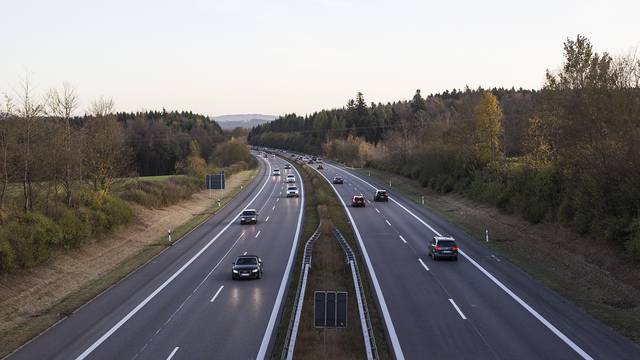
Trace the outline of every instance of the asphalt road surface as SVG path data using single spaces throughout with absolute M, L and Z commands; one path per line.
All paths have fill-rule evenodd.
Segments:
M 261 169 L 255 181 L 218 213 L 180 241 L 147 264 L 12 354 L 9 359 L 247 359 L 263 358 L 269 353 L 272 338 L 300 230 L 303 198 L 286 198 L 285 176 L 297 170 L 283 170 L 285 162 L 280 158 L 260 158 Z M 231 264 L 237 256 L 245 253 L 259 255 L 264 261 L 264 274 L 261 280 L 231 281 Z M 259 222 L 255 225 L 239 225 L 238 215 L 246 207 L 259 209 Z M 271 176 L 272 168 L 281 168 L 282 176 Z M 302 186 L 300 178 L 296 175 L 298 187 Z
M 333 185 L 346 207 L 357 230 L 357 236 L 364 254 L 387 328 L 388 339 L 397 358 L 422 359 L 640 359 L 640 350 L 634 343 L 619 335 L 554 292 L 538 283 L 523 271 L 495 254 L 449 222 L 370 179 L 336 164 L 324 164 L 324 170 L 317 170 L 330 179 L 340 174 L 345 180 L 343 185 Z M 428 255 L 427 245 L 433 236 L 441 234 L 455 236 L 461 249 L 458 261 L 433 261 Z M 374 188 L 390 190 L 390 202 L 373 202 Z M 363 194 L 367 200 L 366 208 L 350 208 L 351 196 Z

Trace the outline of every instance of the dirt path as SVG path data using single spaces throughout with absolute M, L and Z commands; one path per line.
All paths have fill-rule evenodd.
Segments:
M 136 217 L 131 224 L 104 237 L 92 240 L 82 248 L 59 252 L 44 264 L 19 273 L 0 277 L 0 331 L 13 327 L 39 314 L 58 302 L 66 296 L 114 269 L 127 259 L 143 250 L 146 246 L 156 243 L 166 235 L 168 229 L 173 229 L 193 218 L 195 214 L 202 213 L 212 206 L 208 191 L 203 191 L 193 195 L 191 199 L 162 209 L 148 209 L 135 205 Z M 228 194 L 249 179 L 252 171 L 243 171 L 230 177 L 226 184 Z M 214 199 L 218 198 L 220 190 L 215 190 L 213 194 Z

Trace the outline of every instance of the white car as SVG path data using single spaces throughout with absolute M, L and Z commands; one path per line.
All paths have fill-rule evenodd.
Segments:
M 289 186 L 287 189 L 286 197 L 299 197 L 299 192 L 296 186 Z
M 296 181 L 295 176 L 293 174 L 289 174 L 288 176 L 287 174 L 286 181 L 288 183 L 295 183 Z
M 275 176 L 280 176 L 281 174 L 280 170 L 278 169 L 274 169 L 272 175 Z

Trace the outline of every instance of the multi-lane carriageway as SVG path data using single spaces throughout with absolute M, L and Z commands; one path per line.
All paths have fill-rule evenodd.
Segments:
M 257 177 L 247 189 L 218 213 L 173 246 L 11 355 L 10 359 L 238 359 L 263 358 L 269 351 L 294 255 L 294 250 L 299 237 L 304 197 L 287 199 L 284 178 L 288 172 L 284 171 L 281 177 L 271 177 L 271 169 L 276 167 L 283 169 L 285 163 L 283 159 L 258 157 L 262 164 Z M 235 257 L 246 253 L 259 255 L 264 260 L 264 277 L 256 281 L 231 281 L 231 264 Z M 259 222 L 255 225 L 239 225 L 238 215 L 246 206 L 259 210 Z M 296 175 L 301 191 L 304 186 Z M 297 175 L 296 170 L 288 170 Z
M 185 238 L 11 355 L 9 359 L 238 359 L 263 358 L 271 354 L 273 337 L 299 236 L 304 198 L 304 187 L 295 169 L 289 170 L 297 175 L 301 198 L 286 199 L 283 177 L 271 177 L 271 168 L 284 168 L 284 159 L 259 157 L 262 165 L 258 177 L 244 192 Z M 345 184 L 332 186 L 346 206 L 353 194 L 363 194 L 369 199 L 365 208 L 345 208 L 356 233 L 377 302 L 386 327 L 387 340 L 393 356 L 402 359 L 640 359 L 640 351 L 636 345 L 617 334 L 482 245 L 445 220 L 391 191 L 389 203 L 371 202 L 373 190 L 380 185 L 371 179 L 336 164 L 325 164 L 325 170 L 319 170 L 329 181 L 335 174 L 343 176 Z M 234 256 L 252 252 L 262 257 L 265 265 L 264 277 L 258 281 L 231 281 L 230 266 Z M 453 235 L 463 250 L 458 262 L 433 262 L 427 256 L 427 241 L 436 234 Z M 260 219 L 257 225 L 239 226 L 237 219 L 240 211 L 248 206 L 259 209 Z
M 374 190 L 385 186 L 340 165 L 331 163 L 318 170 L 329 182 L 336 174 L 344 177 L 344 185 L 331 185 L 345 206 L 357 236 L 387 328 L 388 339 L 396 358 L 422 359 L 640 359 L 640 349 L 627 339 L 617 334 L 552 291 L 539 284 L 524 272 L 500 257 L 439 216 L 391 191 L 389 202 L 372 202 Z M 462 249 L 458 261 L 432 261 L 427 254 L 427 243 L 434 235 L 453 235 Z M 368 199 L 365 208 L 349 208 L 351 196 L 362 194 Z

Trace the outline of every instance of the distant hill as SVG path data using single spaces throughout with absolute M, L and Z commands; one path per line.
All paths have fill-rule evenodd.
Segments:
M 269 122 L 274 120 L 277 116 L 258 114 L 233 114 L 231 115 L 226 115 L 216 116 L 210 117 L 214 120 L 224 129 L 232 129 L 238 127 L 243 127 L 249 129 L 261 124 Z

